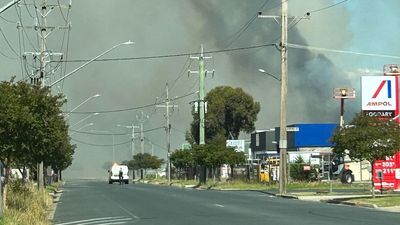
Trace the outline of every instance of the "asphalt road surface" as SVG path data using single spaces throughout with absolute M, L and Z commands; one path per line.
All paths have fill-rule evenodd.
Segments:
M 107 225 L 120 224 L 151 225 L 256 225 L 260 224 L 267 225 L 391 225 L 400 224 L 400 213 L 394 213 L 379 211 L 372 209 L 297 200 L 278 198 L 258 192 L 248 191 L 223 191 L 201 190 L 141 184 L 120 185 L 115 183 L 111 185 L 107 181 L 83 180 L 72 180 L 66 182 L 63 193 L 58 204 L 54 218 L 54 225 Z

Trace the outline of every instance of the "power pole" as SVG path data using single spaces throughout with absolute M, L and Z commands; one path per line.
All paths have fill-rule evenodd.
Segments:
M 136 118 L 140 124 L 140 129 L 141 137 L 140 142 L 141 140 L 141 153 L 144 154 L 144 140 L 143 123 L 144 123 L 149 119 L 149 115 L 145 115 L 143 111 L 142 111 L 140 115 L 141 116 L 136 115 Z
M 287 98 L 288 76 L 288 66 L 287 57 L 288 51 L 287 47 L 288 33 L 288 0 L 281 0 L 282 9 L 281 16 L 281 40 L 280 44 L 281 58 L 281 88 L 280 111 L 280 123 L 279 146 L 280 152 L 279 175 L 279 194 L 286 194 L 287 178 L 287 121 L 286 117 L 287 111 Z M 262 15 L 262 12 L 259 12 L 259 18 L 272 18 L 279 23 L 277 19 L 280 16 L 272 16 Z
M 208 71 L 206 70 L 204 64 L 204 59 L 209 59 L 212 57 L 208 57 L 204 56 L 203 44 L 202 46 L 201 44 L 201 49 L 200 56 L 196 57 L 191 56 L 190 58 L 199 60 L 199 70 L 197 71 L 190 71 L 189 69 L 189 74 L 192 73 L 198 73 L 199 75 L 199 99 L 196 105 L 194 106 L 196 107 L 195 111 L 197 110 L 197 106 L 199 106 L 199 145 L 204 145 L 205 143 L 205 122 L 206 104 L 204 100 L 205 96 L 205 76 L 206 76 L 208 72 L 212 72 L 212 76 L 214 75 L 215 71 L 216 70 Z M 207 175 L 206 167 L 203 166 L 201 169 L 200 176 L 200 182 L 202 183 L 206 183 L 206 173 Z
M 281 28 L 282 26 L 281 43 L 281 97 L 281 104 L 280 127 L 280 138 L 279 142 L 280 154 L 280 167 L 279 186 L 279 190 L 280 194 L 286 194 L 287 180 L 287 128 L 286 130 L 287 122 L 287 98 L 288 76 L 288 64 L 287 60 L 288 54 L 287 44 L 288 36 L 288 0 L 282 0 L 282 21 Z
M 206 70 L 204 64 L 204 59 L 208 59 L 212 58 L 208 56 L 204 56 L 203 44 L 202 46 L 201 44 L 201 49 L 200 56 L 196 57 L 192 56 L 189 58 L 199 60 L 199 70 L 197 71 L 187 71 L 190 73 L 198 73 L 199 75 L 199 101 L 197 105 L 199 106 L 199 144 L 204 146 L 205 142 L 205 100 L 204 102 L 205 94 L 205 77 L 210 71 L 214 76 L 215 70 L 209 71 Z
M 69 30 L 71 28 L 70 23 L 66 24 L 68 26 L 47 26 L 47 19 L 48 15 L 52 12 L 54 8 L 61 7 L 66 7 L 59 4 L 48 4 L 48 0 L 42 0 L 41 5 L 37 6 L 34 3 L 37 17 L 34 26 L 22 26 L 22 22 L 18 22 L 17 27 L 18 29 L 23 28 L 29 28 L 35 30 L 37 34 L 39 41 L 39 52 L 24 52 L 22 58 L 27 61 L 27 56 L 32 56 L 33 61 L 39 60 L 39 68 L 34 68 L 28 75 L 32 84 L 39 85 L 39 83 L 42 89 L 46 86 L 46 79 L 55 73 L 56 69 L 51 69 L 49 65 L 51 64 L 53 58 L 58 57 L 62 61 L 63 53 L 58 53 L 48 49 L 47 40 L 48 36 L 52 33 L 53 30 L 67 29 Z M 38 165 L 38 187 L 42 192 L 44 185 L 44 177 L 43 160 Z M 68 9 L 70 9 L 71 5 L 71 0 L 69 2 Z
M 170 142 L 171 130 L 170 117 L 170 113 L 169 108 L 179 107 L 176 105 L 170 105 L 169 91 L 168 86 L 168 82 L 166 85 L 166 94 L 165 105 L 157 105 L 157 107 L 165 107 L 166 109 L 166 115 L 165 113 L 166 123 L 167 149 L 167 165 L 168 181 L 168 185 L 172 184 L 171 183 L 171 172 L 170 149 Z
M 139 128 L 139 126 L 134 126 L 134 124 L 132 121 L 132 125 L 129 127 L 127 128 L 132 128 L 132 134 L 131 138 L 132 140 L 131 144 L 132 152 L 132 158 L 135 154 L 135 146 L 134 142 L 135 134 L 135 128 Z

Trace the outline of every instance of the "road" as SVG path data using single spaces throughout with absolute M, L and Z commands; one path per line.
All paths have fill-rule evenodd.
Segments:
M 131 184 L 127 185 L 109 184 L 105 181 L 87 180 L 72 180 L 65 183 L 63 192 L 54 217 L 54 224 L 59 225 L 105 225 L 120 224 L 151 225 L 253 225 L 261 224 L 280 225 L 370 225 L 400 224 L 400 213 L 394 213 L 379 211 L 372 209 L 305 201 L 278 198 L 258 192 L 246 191 L 219 191 L 188 189 L 144 184 Z

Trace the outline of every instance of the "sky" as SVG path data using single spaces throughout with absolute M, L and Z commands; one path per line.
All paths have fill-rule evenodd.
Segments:
M 120 45 L 101 58 L 111 60 L 90 63 L 53 87 L 52 91 L 66 96 L 68 102 L 63 109 L 68 112 L 95 94 L 100 94 L 100 97 L 90 99 L 68 116 L 72 141 L 77 147 L 72 166 L 65 171 L 66 176 L 74 177 L 97 178 L 106 176 L 104 165 L 113 158 L 113 151 L 117 161 L 129 159 L 132 150 L 130 142 L 131 130 L 122 126 L 140 126 L 138 119 L 143 111 L 143 131 L 152 130 L 145 133 L 145 152 L 151 153 L 152 145 L 155 156 L 166 158 L 165 109 L 156 107 L 134 108 L 160 103 L 165 97 L 165 87 L 168 82 L 170 98 L 179 97 L 172 103 L 179 106 L 172 110 L 170 120 L 172 126 L 171 149 L 177 149 L 185 142 L 184 133 L 189 127 L 191 120 L 191 102 L 197 99 L 198 76 L 194 74 L 188 76 L 187 70 L 198 70 L 198 61 L 189 59 L 188 53 L 198 53 L 202 44 L 206 52 L 227 49 L 246 48 L 238 51 L 215 52 L 207 55 L 213 58 L 205 60 L 207 70 L 215 70 L 215 74 L 206 76 L 206 91 L 221 85 L 239 87 L 253 96 L 254 100 L 260 102 L 261 108 L 255 129 L 265 129 L 279 126 L 280 98 L 280 82 L 257 71 L 261 68 L 280 78 L 280 52 L 274 47 L 245 48 L 279 43 L 281 25 L 273 19 L 257 18 L 257 13 L 280 16 L 281 0 L 168 0 L 84 0 L 72 1 L 71 9 L 53 7 L 47 18 L 48 26 L 64 26 L 70 22 L 72 30 L 54 29 L 47 37 L 47 49 L 53 53 L 62 52 L 64 63 L 55 55 L 47 71 L 56 71 L 45 80 L 49 84 L 84 64 L 84 60 L 92 59 L 115 45 L 131 40 L 134 45 Z M 333 87 L 353 87 L 357 98 L 345 102 L 345 121 L 350 121 L 354 114 L 360 111 L 360 77 L 364 75 L 380 75 L 384 64 L 398 63 L 399 58 L 379 56 L 384 55 L 399 56 L 398 29 L 400 21 L 396 11 L 400 5 L 398 0 L 377 1 L 373 0 L 289 0 L 290 29 L 288 43 L 306 46 L 306 49 L 288 48 L 289 74 L 287 124 L 306 123 L 339 123 L 339 101 L 332 98 Z M 34 25 L 36 16 L 34 5 L 40 6 L 42 0 L 22 0 L 20 5 L 9 9 L 1 14 L 0 23 L 2 34 L 0 38 L 0 80 L 9 80 L 14 74 L 17 80 L 27 78 L 37 64 L 30 54 L 22 61 L 21 53 L 38 51 L 38 39 L 34 30 L 28 27 Z M 135 151 L 140 153 L 139 133 L 135 133 Z M 376 56 L 348 53 L 336 53 L 331 50 L 376 54 Z M 54 4 L 69 4 L 66 0 L 47 0 Z M 97 135 L 74 132 L 79 129 L 84 132 L 103 134 Z M 248 139 L 250 134 L 242 134 L 241 138 Z M 0 5 L 5 5 L 9 0 L 1 0 Z M 310 18 L 301 18 L 310 11 Z M 123 111 L 109 113 L 105 112 L 119 109 Z M 17 30 L 17 20 L 22 27 Z M 94 116 L 94 112 L 104 112 Z

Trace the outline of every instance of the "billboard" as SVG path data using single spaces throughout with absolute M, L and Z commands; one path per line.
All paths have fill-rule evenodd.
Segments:
M 243 140 L 226 140 L 226 146 L 229 147 L 233 147 L 236 151 L 240 152 L 244 152 L 245 148 L 245 141 Z
M 361 80 L 362 90 L 362 111 L 367 115 L 372 117 L 393 118 L 397 116 L 399 112 L 399 77 L 393 76 L 362 76 Z

